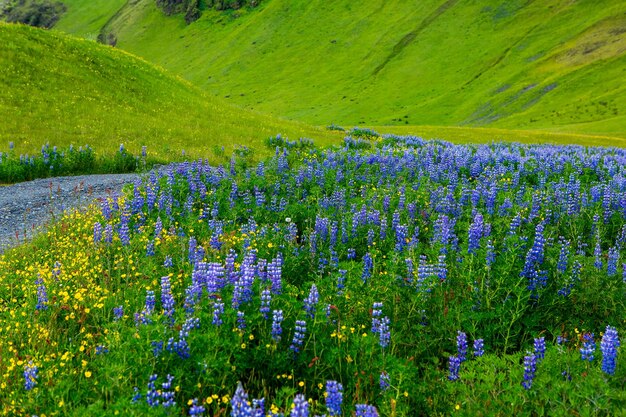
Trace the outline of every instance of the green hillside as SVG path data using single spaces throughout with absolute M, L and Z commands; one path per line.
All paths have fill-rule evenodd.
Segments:
M 292 122 L 288 122 L 243 110 L 222 100 L 208 97 L 187 82 L 169 75 L 160 69 L 123 51 L 49 31 L 18 25 L 0 24 L 0 139 L 3 147 L 14 141 L 17 153 L 37 151 L 46 142 L 60 146 L 90 144 L 101 152 L 114 152 L 122 142 L 130 150 L 137 152 L 142 145 L 146 145 L 151 155 L 165 159 L 176 159 L 184 149 L 189 156 L 222 157 L 221 147 L 225 146 L 224 155 L 228 155 L 238 145 L 245 145 L 255 150 L 257 157 L 270 152 L 262 143 L 267 137 L 281 133 L 293 139 L 304 137 L 313 138 L 317 144 L 324 145 L 340 139 L 342 135 Z
M 131 0 L 113 14 L 110 1 L 64 0 L 69 8 L 57 28 L 89 36 L 88 22 L 106 21 L 106 31 L 114 34 L 119 48 L 130 51 L 181 75 L 208 92 L 245 107 L 316 124 L 415 125 L 480 126 L 520 129 L 540 129 L 626 137 L 626 2 L 545 0 L 540 2 L 523 0 L 501 1 L 426 0 L 418 2 L 395 0 L 370 0 L 366 2 L 311 0 L 263 0 L 257 8 L 232 11 L 204 10 L 201 19 L 187 26 L 182 15 L 166 17 L 152 0 Z

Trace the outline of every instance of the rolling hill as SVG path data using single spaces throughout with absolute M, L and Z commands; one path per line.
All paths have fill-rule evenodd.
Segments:
M 121 143 L 136 153 L 145 144 L 151 155 L 163 159 L 175 159 L 184 149 L 189 157 L 219 157 L 229 154 L 240 144 L 254 149 L 258 157 L 270 153 L 262 142 L 268 137 L 281 133 L 293 139 L 304 137 L 314 138 L 316 143 L 323 145 L 341 139 L 340 135 L 298 123 L 281 120 L 241 109 L 223 100 L 208 96 L 190 84 L 124 51 L 62 34 L 21 25 L 0 24 L 0 143 L 15 142 L 15 152 L 34 152 L 47 142 L 53 145 L 90 144 L 100 152 L 115 152 Z
M 205 10 L 199 20 L 187 25 L 182 15 L 165 16 L 152 0 L 108 1 L 64 0 L 69 9 L 56 27 L 83 36 L 95 37 L 101 32 L 114 35 L 118 46 L 179 74 L 204 90 L 244 107 L 315 124 L 418 125 L 476 126 L 512 129 L 535 129 L 626 137 L 626 2 L 609 1 L 520 0 L 502 1 L 424 0 L 416 3 L 397 0 L 369 0 L 365 2 L 312 0 L 263 0 L 258 7 L 227 11 Z

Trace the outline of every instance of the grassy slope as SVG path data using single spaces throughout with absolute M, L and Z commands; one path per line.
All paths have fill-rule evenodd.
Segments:
M 57 24 L 55 28 L 59 30 L 67 32 L 87 38 L 95 40 L 102 28 L 126 2 L 126 0 L 73 0 L 63 2 L 69 7 L 61 20 Z
M 222 12 L 206 11 L 200 20 L 186 27 L 182 16 L 164 17 L 151 0 L 136 0 L 128 4 L 109 25 L 119 39 L 118 46 L 138 54 L 181 75 L 210 92 L 247 107 L 318 124 L 366 124 L 373 125 L 406 124 L 485 126 L 519 129 L 544 129 L 626 137 L 626 3 L 607 0 L 570 2 L 565 0 L 489 2 L 426 0 L 416 3 L 397 0 L 370 0 L 365 7 L 348 0 L 266 0 L 254 11 Z M 81 18 L 92 18 L 87 8 Z M 65 0 L 70 6 L 80 0 Z
M 313 138 L 319 145 L 339 140 L 341 135 L 299 124 L 275 119 L 238 108 L 219 99 L 209 98 L 190 84 L 124 52 L 92 42 L 73 38 L 57 33 L 21 26 L 0 24 L 0 143 L 15 142 L 17 152 L 33 152 L 47 142 L 55 145 L 90 144 L 100 152 L 115 151 L 121 142 L 136 153 L 141 145 L 147 145 L 151 155 L 172 160 L 184 149 L 188 155 L 211 157 L 211 151 L 224 145 L 227 156 L 237 144 L 246 145 L 266 154 L 270 152 L 261 144 L 265 138 L 280 132 L 294 139 L 302 136 Z

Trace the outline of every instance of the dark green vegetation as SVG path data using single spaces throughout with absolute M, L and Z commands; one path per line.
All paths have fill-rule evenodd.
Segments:
M 118 48 L 128 50 L 179 74 L 210 93 L 252 109 L 321 125 L 329 124 L 482 126 L 518 129 L 538 129 L 626 137 L 626 3 L 622 1 L 487 1 L 425 0 L 416 3 L 398 0 L 373 0 L 363 4 L 349 0 L 266 0 L 254 8 L 225 11 L 205 9 L 198 20 L 187 25 L 183 14 L 166 16 L 153 0 L 133 0 L 107 12 L 108 0 L 93 1 L 90 9 L 82 8 L 83 0 L 65 0 L 69 10 L 57 27 L 79 35 L 90 34 L 87 22 L 108 16 L 107 29 L 116 36 Z
M 114 173 L 126 173 L 151 168 L 155 161 L 147 159 L 147 148 L 142 156 L 134 156 L 121 146 L 115 154 L 98 155 L 90 146 L 70 147 L 66 149 L 60 149 L 55 146 L 44 145 L 39 153 L 32 155 L 24 154 L 18 155 L 11 149 L 7 152 L 0 152 L 0 184 L 16 183 L 41 178 L 87 174 Z
M 201 15 L 203 8 L 211 8 L 217 10 L 237 10 L 243 7 L 256 7 L 260 0 L 209 0 L 205 1 L 197 0 L 156 0 L 157 6 L 161 8 L 167 15 L 171 15 L 183 12 L 187 25 L 197 20 Z
M 294 140 L 303 137 L 315 138 L 318 145 L 328 144 L 340 137 L 332 132 L 292 122 L 287 122 L 240 109 L 219 99 L 209 97 L 188 83 L 122 51 L 57 33 L 24 26 L 0 24 L 0 143 L 15 142 L 15 153 L 37 153 L 45 143 L 67 148 L 71 143 L 76 146 L 90 144 L 100 152 L 114 153 L 122 142 L 131 153 L 139 154 L 142 146 L 147 146 L 149 156 L 163 160 L 178 160 L 183 156 L 208 158 L 216 162 L 225 162 L 239 144 L 255 149 L 257 158 L 271 153 L 262 144 L 266 138 L 280 132 Z
M 47 0 L 9 0 L 5 2 L 0 2 L 0 20 L 4 20 L 11 23 L 20 23 L 43 28 L 52 28 L 66 10 L 66 6 L 61 1 Z

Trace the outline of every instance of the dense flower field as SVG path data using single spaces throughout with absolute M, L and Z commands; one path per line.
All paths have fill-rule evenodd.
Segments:
M 109 415 L 356 416 L 543 414 L 620 414 L 626 405 L 626 366 L 619 353 L 626 311 L 626 150 L 542 145 L 493 144 L 489 146 L 461 146 L 409 137 L 385 137 L 373 143 L 348 137 L 342 148 L 322 151 L 309 147 L 277 148 L 275 157 L 255 166 L 212 167 L 203 162 L 184 163 L 161 175 L 152 173 L 121 196 L 114 196 L 86 213 L 70 213 L 30 245 L 13 250 L 0 259 L 0 411 L 6 415 Z

